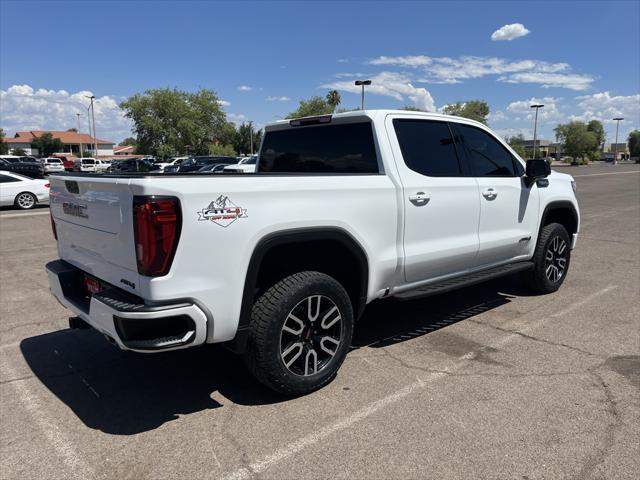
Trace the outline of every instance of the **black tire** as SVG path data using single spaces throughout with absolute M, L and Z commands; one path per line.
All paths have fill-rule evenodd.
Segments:
M 353 328 L 353 311 L 349 296 L 341 284 L 331 277 L 319 272 L 307 271 L 294 274 L 283 279 L 263 293 L 253 306 L 246 349 L 244 356 L 247 366 L 258 380 L 275 391 L 290 396 L 304 395 L 325 386 L 333 379 L 344 360 L 351 343 Z M 298 335 L 297 328 L 302 329 Z M 339 341 L 336 347 L 336 337 Z
M 570 264 L 571 251 L 570 247 L 571 243 L 569 235 L 564 226 L 558 223 L 552 223 L 543 227 L 540 233 L 533 259 L 535 265 L 534 269 L 527 273 L 527 282 L 530 288 L 539 293 L 551 293 L 558 290 L 566 278 Z
M 34 208 L 37 204 L 37 199 L 35 195 L 29 192 L 21 192 L 15 197 L 14 204 L 18 209 L 26 210 Z

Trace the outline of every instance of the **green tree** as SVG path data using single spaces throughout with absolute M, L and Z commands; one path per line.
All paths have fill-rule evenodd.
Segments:
M 336 90 L 330 90 L 327 94 L 325 98 L 328 105 L 332 106 L 334 111 L 341 102 L 341 97 L 338 91 Z
M 12 155 L 19 156 L 26 156 L 27 154 L 26 150 L 20 147 L 17 147 L 12 149 Z
M 409 111 L 413 111 L 422 112 L 427 111 L 422 109 L 421 109 L 418 107 L 410 105 L 404 105 L 405 106 L 401 107 L 401 110 Z
M 73 132 L 77 133 L 78 132 L 77 128 L 70 128 L 65 131 L 69 132 Z
M 628 145 L 630 153 L 630 156 L 635 157 L 640 157 L 640 130 L 634 130 L 629 133 L 628 140 Z
M 485 101 L 479 100 L 469 100 L 471 101 L 457 102 L 454 104 L 446 105 L 442 112 L 448 115 L 453 115 L 475 120 L 482 123 L 487 124 L 487 117 L 490 112 L 489 104 Z
M 606 135 L 603 125 L 600 121 L 594 119 L 590 121 L 587 125 L 587 130 L 594 133 L 596 138 L 597 146 L 598 150 L 602 148 L 605 141 Z
M 238 154 L 247 154 L 251 153 L 251 146 L 253 140 L 253 150 L 254 152 L 258 150 L 262 137 L 262 129 L 256 132 L 251 124 L 243 122 L 237 129 L 232 145 Z
M 334 107 L 327 102 L 326 98 L 315 96 L 307 100 L 300 100 L 298 109 L 288 114 L 286 118 L 296 118 L 319 115 L 330 114 L 334 112 Z
M 54 153 L 62 151 L 63 147 L 61 140 L 57 138 L 53 138 L 53 136 L 50 132 L 46 132 L 38 137 L 34 138 L 31 142 L 32 148 L 38 149 L 38 154 L 42 157 L 47 157 Z
M 0 130 L 0 154 L 5 155 L 8 153 L 8 145 L 4 140 L 5 136 L 5 132 L 1 127 Z
M 229 144 L 212 144 L 209 148 L 209 154 L 215 156 L 236 156 L 237 154 L 233 146 Z
M 591 153 L 596 151 L 598 146 L 596 133 L 587 129 L 587 125 L 584 122 L 575 121 L 565 124 L 560 124 L 554 130 L 558 142 L 562 144 L 563 151 L 569 156 L 573 158 L 576 164 L 578 158 L 585 164 L 585 157 L 589 157 Z
M 201 89 L 195 93 L 166 88 L 148 90 L 141 94 L 137 94 L 122 102 L 120 106 L 125 111 L 125 116 L 133 121 L 137 150 L 161 156 L 167 156 L 186 151 L 186 146 L 190 145 L 190 152 L 196 154 L 207 154 L 211 143 L 219 139 L 227 123 L 226 116 L 219 103 L 219 99 L 214 91 L 207 89 Z
M 131 137 L 127 137 L 120 142 L 120 145 L 129 146 L 133 146 L 134 148 L 137 144 L 137 142 L 135 138 Z
M 510 137 L 506 137 L 505 140 L 511 147 L 521 158 L 526 159 L 527 155 L 524 145 L 525 140 L 523 134 L 518 134 Z

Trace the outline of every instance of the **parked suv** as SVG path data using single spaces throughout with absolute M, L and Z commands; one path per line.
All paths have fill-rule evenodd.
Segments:
M 41 162 L 44 168 L 45 173 L 64 172 L 65 170 L 62 160 L 56 157 L 49 157 L 41 159 Z
M 521 273 L 533 291 L 544 294 L 558 290 L 567 276 L 579 229 L 579 213 L 572 176 L 552 171 L 545 160 L 523 161 L 513 149 L 485 125 L 468 119 L 431 113 L 383 110 L 361 111 L 275 122 L 266 127 L 255 175 L 115 175 L 95 181 L 94 175 L 51 177 L 51 210 L 60 259 L 47 264 L 51 293 L 81 320 L 99 331 L 123 349 L 144 352 L 191 348 L 206 343 L 225 342 L 244 355 L 248 367 L 262 383 L 286 395 L 300 395 L 317 389 L 332 381 L 349 350 L 355 321 L 370 302 L 391 297 L 401 300 L 420 298 L 510 274 Z

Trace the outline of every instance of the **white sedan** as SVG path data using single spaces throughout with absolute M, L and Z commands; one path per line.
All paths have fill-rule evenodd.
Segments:
M 256 173 L 257 155 L 253 155 L 255 156 L 245 157 L 240 160 L 238 164 L 230 165 L 224 168 L 223 172 L 242 173 Z
M 20 209 L 30 209 L 34 207 L 39 203 L 49 203 L 49 189 L 50 185 L 48 180 L 38 179 L 32 179 L 22 175 L 5 171 L 0 171 L 0 206 L 13 205 Z

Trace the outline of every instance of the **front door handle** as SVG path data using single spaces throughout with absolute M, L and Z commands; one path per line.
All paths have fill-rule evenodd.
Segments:
M 498 194 L 496 190 L 491 187 L 486 189 L 482 192 L 482 194 L 486 199 L 490 201 L 495 199 L 496 198 Z
M 418 192 L 415 194 L 411 195 L 408 197 L 411 203 L 415 205 L 416 206 L 422 206 L 426 205 L 429 201 L 430 197 L 427 193 L 423 192 Z

